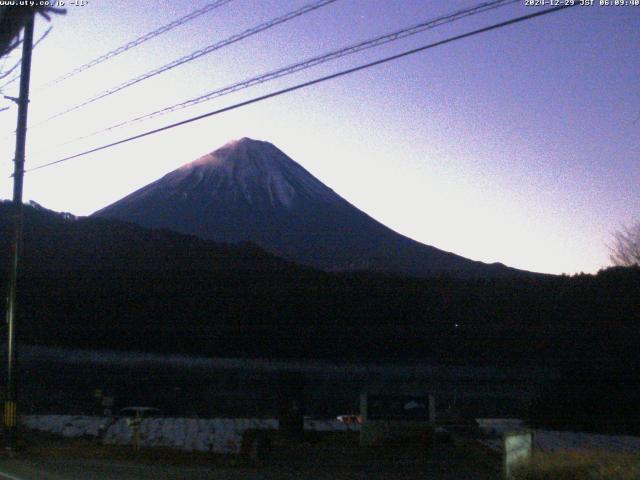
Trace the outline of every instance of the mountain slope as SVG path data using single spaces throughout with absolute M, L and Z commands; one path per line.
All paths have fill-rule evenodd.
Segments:
M 488 277 L 516 275 L 526 273 L 497 264 L 484 264 L 416 242 L 389 229 L 352 205 L 322 183 L 272 144 L 245 138 L 229 143 L 217 150 L 172 172 L 115 203 L 97 212 L 93 216 L 121 219 L 152 228 L 165 228 L 211 240 L 233 243 L 250 241 L 284 258 L 326 270 L 372 270 L 424 276 L 443 274 L 465 277 Z
M 218 356 L 230 356 L 391 360 L 415 359 L 445 363 L 548 363 L 588 361 L 628 366 L 637 361 L 640 338 L 640 268 L 612 269 L 592 275 L 480 279 L 427 278 L 423 279 L 371 273 L 327 273 L 291 264 L 250 245 L 223 245 L 165 230 L 148 230 L 134 224 L 105 219 L 81 218 L 26 206 L 24 237 L 18 286 L 19 343 L 88 349 L 115 349 Z M 6 294 L 12 214 L 9 202 L 0 202 L 0 294 Z

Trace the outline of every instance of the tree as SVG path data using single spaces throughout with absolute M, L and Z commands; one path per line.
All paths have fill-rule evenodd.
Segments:
M 613 234 L 613 244 L 609 246 L 610 252 L 610 258 L 613 264 L 617 266 L 627 266 L 640 265 L 640 222 L 637 222 L 629 227 L 624 226 Z
M 43 5 L 26 6 L 18 5 L 15 1 L 16 5 L 4 6 L 0 6 L 0 57 L 7 55 L 20 44 L 19 35 L 25 25 L 30 17 L 35 14 L 41 15 L 48 20 L 50 20 L 49 13 L 62 14 L 66 13 L 67 10 Z M 31 2 L 37 4 L 42 2 Z

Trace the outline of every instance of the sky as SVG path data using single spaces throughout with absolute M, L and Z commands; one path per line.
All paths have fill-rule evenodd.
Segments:
M 539 272 L 558 273 L 595 272 L 608 265 L 612 232 L 640 218 L 640 90 L 636 87 L 640 74 L 640 6 L 589 6 L 579 6 L 421 52 L 417 54 L 27 174 L 24 197 L 51 209 L 85 216 L 236 138 L 247 137 L 271 142 L 355 206 L 396 231 L 421 242 L 470 258 Z M 47 118 L 98 93 L 190 53 L 310 3 L 316 0 L 234 0 L 192 21 L 54 86 L 43 86 L 76 67 L 207 4 L 206 0 L 159 0 L 152 2 L 90 0 L 66 5 L 67 15 L 36 19 L 36 40 L 51 26 L 51 33 L 34 49 L 27 143 L 27 168 L 312 79 L 545 8 L 525 5 L 525 0 L 452 23 L 160 117 L 78 141 L 66 143 L 91 132 L 304 59 L 475 5 L 480 0 L 339 0 L 42 124 Z M 2 98 L 0 117 L 0 179 L 0 198 L 11 198 L 16 107 Z M 3 95 L 17 95 L 18 81 L 3 89 Z M 6 69 L 19 59 L 19 50 L 3 62 Z

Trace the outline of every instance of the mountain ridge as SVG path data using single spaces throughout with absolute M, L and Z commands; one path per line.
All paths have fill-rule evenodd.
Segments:
M 20 262 L 18 300 L 22 344 L 205 355 L 275 358 L 391 359 L 433 359 L 445 363 L 546 363 L 593 361 L 627 366 L 638 359 L 640 269 L 636 268 L 613 268 L 591 275 L 477 279 L 458 279 L 450 277 L 420 278 L 365 272 L 323 272 L 289 263 L 252 245 L 224 245 L 162 229 L 149 230 L 129 222 L 73 216 L 27 205 L 24 209 L 24 242 Z M 6 293 L 12 223 L 11 202 L 0 202 L 0 293 Z
M 236 243 L 246 241 L 253 242 L 268 251 L 291 261 L 329 271 L 370 270 L 418 276 L 448 275 L 464 277 L 484 277 L 534 275 L 499 263 L 488 264 L 472 260 L 418 242 L 390 229 L 350 203 L 316 178 L 273 144 L 244 137 L 184 165 L 118 201 L 94 213 L 95 217 L 108 217 L 133 222 L 149 228 L 165 228 L 219 242 Z

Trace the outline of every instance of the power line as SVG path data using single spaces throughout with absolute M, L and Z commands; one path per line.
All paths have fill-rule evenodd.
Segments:
M 23 61 L 19 60 L 8 70 L 0 74 L 0 79 L 6 78 L 8 76 L 19 67 L 20 67 L 22 62 Z M 51 31 L 53 27 L 49 27 L 33 45 L 32 49 L 35 49 L 40 42 L 46 38 Z M 0 92 L 5 87 L 9 85 L 15 81 L 20 78 L 21 74 L 18 74 L 11 79 L 0 86 Z
M 351 74 L 365 69 L 392 61 L 449 43 L 528 20 L 572 7 L 579 4 L 568 4 L 544 10 L 512 19 L 479 29 L 406 51 L 355 67 L 279 90 L 200 115 L 132 136 L 69 156 L 26 170 L 29 172 L 41 169 L 113 147 L 203 119 L 288 93 L 333 79 Z
M 314 57 L 226 86 L 187 100 L 107 127 L 63 143 L 65 145 L 89 138 L 99 134 L 186 108 L 226 95 L 316 66 L 339 58 L 405 38 L 464 18 L 515 3 L 521 0 L 493 0 L 473 7 L 457 11 L 435 19 L 431 19 L 405 28 Z
M 39 88 L 47 88 L 70 78 L 86 70 L 106 61 L 156 37 L 168 32 L 173 29 L 201 16 L 234 0 L 218 0 L 207 5 L 137 38 L 84 64 L 70 71 L 47 83 Z
M 16 75 L 8 81 L 1 85 L 0 86 L 0 91 L 1 91 L 6 87 L 14 82 L 20 78 L 20 73 L 19 73 Z
M 12 67 L 5 71 L 0 73 L 0 79 L 3 79 L 10 75 L 21 65 L 21 61 L 17 61 Z M 6 63 L 6 58 L 5 61 Z M 15 77 L 18 78 L 20 77 Z
M 263 31 L 271 28 L 332 3 L 337 0 L 320 0 L 313 3 L 275 18 L 225 39 L 198 50 L 158 68 L 154 69 L 98 94 L 79 104 L 58 113 L 33 126 L 39 126 L 61 116 L 76 110 L 145 80 L 196 59 L 217 50 Z

